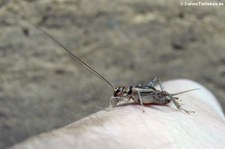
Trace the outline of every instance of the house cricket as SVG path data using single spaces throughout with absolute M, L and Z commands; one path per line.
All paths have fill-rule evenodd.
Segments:
M 135 86 L 131 86 L 127 87 L 128 86 L 120 87 L 116 87 L 114 90 L 113 96 L 111 98 L 110 103 L 110 107 L 112 108 L 116 106 L 120 101 L 124 101 L 128 102 L 132 99 L 135 103 L 139 103 L 141 105 L 143 113 L 144 111 L 144 110 L 143 106 L 146 105 L 152 104 L 157 105 L 165 105 L 169 103 L 169 102 L 173 102 L 176 107 L 176 108 L 189 114 L 192 113 L 194 113 L 194 111 L 190 111 L 186 110 L 183 108 L 181 106 L 178 102 L 178 98 L 173 96 L 193 91 L 198 89 L 193 89 L 187 90 L 180 92 L 171 94 L 164 90 L 164 88 L 160 80 L 156 77 L 154 77 L 148 84 Z M 145 97 L 143 96 L 147 96 L 152 99 L 150 102 L 143 102 L 142 97 Z M 160 88 L 160 90 L 156 89 L 155 87 L 156 83 L 158 83 Z
M 190 113 L 194 113 L 194 111 L 189 111 L 184 109 L 178 101 L 178 98 L 174 96 L 192 91 L 196 90 L 198 89 L 193 89 L 187 90 L 180 92 L 171 94 L 164 90 L 164 88 L 160 80 L 156 77 L 153 78 L 149 83 L 144 85 L 130 86 L 122 86 L 114 87 L 114 85 L 94 69 L 86 63 L 79 58 L 78 56 L 73 53 L 57 40 L 51 35 L 47 32 L 38 26 L 32 23 L 27 21 L 28 23 L 33 25 L 51 39 L 60 47 L 66 51 L 72 59 L 76 61 L 86 69 L 97 77 L 99 78 L 109 85 L 113 90 L 113 95 L 110 100 L 110 106 L 109 106 L 111 109 L 115 107 L 121 101 L 130 102 L 128 101 L 132 100 L 136 103 L 140 103 L 143 113 L 144 111 L 144 105 L 154 104 L 161 105 L 165 105 L 171 102 L 175 105 L 177 109 L 185 112 L 189 114 Z M 143 102 L 142 97 L 145 97 L 143 96 L 147 96 L 152 99 L 150 102 Z M 158 82 L 160 89 L 160 90 L 156 89 L 155 86 Z

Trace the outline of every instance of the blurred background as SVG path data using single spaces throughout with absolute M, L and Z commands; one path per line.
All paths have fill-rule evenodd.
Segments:
M 31 136 L 47 131 L 64 126 L 92 113 L 105 108 L 109 105 L 109 99 L 112 94 L 112 89 L 104 82 L 97 78 L 71 59 L 66 52 L 38 29 L 25 21 L 32 22 L 49 33 L 74 53 L 104 76 L 115 85 L 135 85 L 141 83 L 146 83 L 156 75 L 163 81 L 181 78 L 191 79 L 205 85 L 218 99 L 225 108 L 225 6 L 181 6 L 180 1 L 152 0 L 145 1 L 137 0 L 23 0 L 0 0 L 0 148 L 4 148 L 19 142 Z

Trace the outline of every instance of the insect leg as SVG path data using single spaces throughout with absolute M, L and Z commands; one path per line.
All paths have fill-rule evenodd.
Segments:
M 138 97 L 142 108 L 142 111 L 145 112 L 143 107 L 143 103 L 140 92 L 136 92 L 138 93 Z
M 155 77 L 160 87 L 161 91 L 164 91 L 164 88 L 160 79 L 156 77 Z
M 112 107 L 112 108 L 116 106 L 117 103 L 121 100 L 123 99 L 120 97 L 111 97 L 110 102 L 110 107 Z
M 177 98 L 175 98 L 170 95 L 169 96 L 171 100 L 177 108 L 178 109 L 187 113 L 187 114 L 194 113 L 196 112 L 193 111 L 189 111 L 181 107 L 181 106 L 177 101 L 176 102 Z
M 164 91 L 164 88 L 159 78 L 155 77 L 145 86 L 150 87 L 154 87 L 157 81 L 158 85 L 159 84 L 161 91 Z
M 104 110 L 108 111 L 112 110 L 116 105 L 119 101 L 120 99 L 120 97 L 116 97 L 112 96 L 110 99 L 110 103 L 109 107 L 108 107 Z
M 114 108 L 117 104 L 118 102 L 123 101 L 127 102 L 131 99 L 126 100 L 128 101 L 123 100 L 128 98 L 122 97 L 116 97 L 112 96 L 110 99 L 110 107 L 109 105 L 110 109 L 110 110 Z

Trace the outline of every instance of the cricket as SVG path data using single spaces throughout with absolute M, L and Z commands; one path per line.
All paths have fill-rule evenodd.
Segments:
M 110 99 L 110 103 L 109 108 L 112 109 L 117 106 L 118 103 L 122 101 L 124 102 L 128 102 L 132 99 L 134 103 L 136 103 L 140 104 L 143 112 L 145 112 L 144 109 L 144 105 L 166 105 L 171 102 L 175 105 L 178 110 L 186 112 L 187 114 L 194 113 L 194 111 L 189 111 L 183 108 L 182 107 L 180 103 L 178 101 L 178 97 L 174 97 L 177 95 L 185 93 L 196 90 L 198 90 L 197 88 L 183 91 L 176 93 L 170 93 L 164 90 L 163 84 L 161 82 L 159 78 L 155 77 L 148 83 L 143 85 L 140 84 L 135 86 L 118 86 L 116 87 L 109 81 L 93 68 L 89 65 L 83 61 L 76 55 L 73 53 L 57 40 L 51 35 L 47 32 L 38 26 L 30 22 L 27 22 L 30 24 L 35 27 L 51 39 L 60 47 L 66 51 L 72 59 L 76 61 L 86 69 L 97 77 L 99 78 L 106 83 L 111 87 L 113 91 L 113 95 Z M 147 102 L 143 102 L 142 97 L 146 97 L 145 96 L 152 99 L 151 100 Z M 155 87 L 158 84 L 160 88 L 160 90 Z

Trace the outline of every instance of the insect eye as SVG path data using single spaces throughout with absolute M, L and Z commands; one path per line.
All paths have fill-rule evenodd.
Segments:
M 114 96 L 115 96 L 120 92 L 120 88 L 118 87 L 116 88 L 115 88 L 114 92 Z

